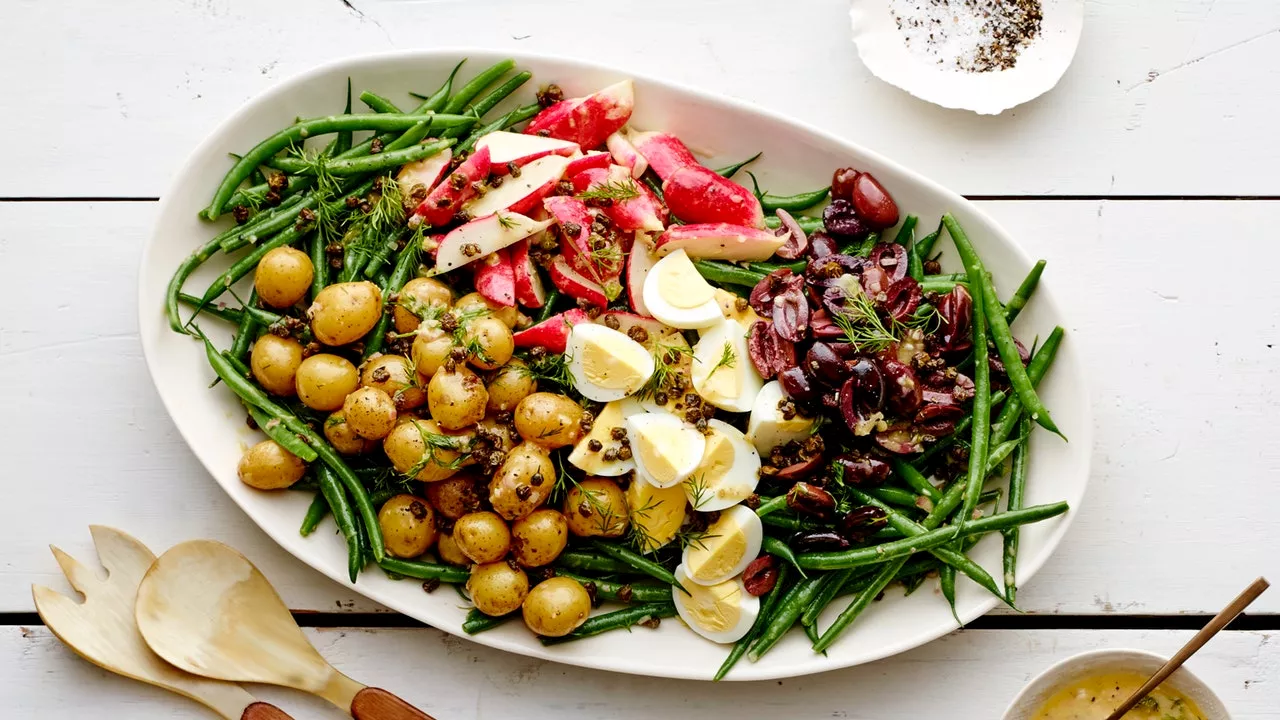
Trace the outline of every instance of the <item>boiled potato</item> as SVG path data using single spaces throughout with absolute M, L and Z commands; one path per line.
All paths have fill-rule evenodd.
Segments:
M 509 425 L 500 422 L 490 413 L 477 424 L 477 435 L 481 434 L 481 430 L 492 439 L 496 439 L 495 448 L 505 453 L 515 447 L 519 438 Z
M 250 356 L 250 367 L 255 380 L 270 393 L 280 396 L 292 396 L 296 394 L 295 380 L 297 371 L 303 360 L 303 347 L 298 341 L 291 338 L 283 338 L 270 334 L 264 334 L 255 341 Z
M 512 544 L 512 552 L 518 563 L 526 567 L 539 567 L 553 562 L 565 548 L 568 540 L 568 524 L 564 516 L 555 509 L 543 508 L 534 511 L 511 524 Z
M 624 494 L 615 482 L 606 478 L 589 477 L 570 489 L 565 497 L 563 513 L 573 534 L 582 537 L 621 537 L 629 527 L 629 513 Z
M 544 503 L 555 485 L 555 469 L 547 449 L 534 443 L 524 442 L 510 451 L 490 482 L 489 499 L 495 511 L 507 520 L 514 520 L 525 516 Z
M 476 563 L 487 563 L 497 561 L 504 557 L 510 549 L 511 539 L 509 528 L 503 519 L 493 512 L 483 511 L 466 514 L 454 522 L 453 539 L 462 553 Z
M 491 370 L 501 367 L 510 360 L 514 351 L 514 341 L 511 329 L 495 316 L 484 316 L 473 320 L 466 324 L 463 334 L 464 343 L 469 350 L 468 363 L 482 370 Z
M 447 367 L 440 370 L 431 378 L 427 388 L 428 406 L 432 417 L 446 430 L 457 430 L 473 425 L 483 418 L 488 400 L 488 394 L 481 379 L 471 370 L 463 365 L 457 365 L 451 372 Z
M 341 411 L 330 414 L 326 419 L 323 428 L 324 436 L 339 453 L 347 455 L 355 455 L 367 452 L 377 446 L 377 440 L 363 437 L 356 434 Z
M 476 317 L 488 314 L 498 318 L 509 328 L 514 328 L 519 318 L 520 313 L 516 307 L 500 305 L 489 300 L 476 291 L 458 299 L 454 305 L 455 309 L 465 317 Z
M 402 558 L 415 558 L 423 554 L 435 543 L 437 536 L 434 513 L 427 501 L 409 494 L 402 494 L 391 497 L 378 512 L 378 520 L 384 539 L 386 550 L 392 556 Z
M 449 564 L 466 566 L 471 564 L 471 560 L 463 554 L 454 540 L 452 534 L 446 533 L 441 533 L 437 539 L 436 553 L 440 560 Z
M 485 615 L 498 616 L 513 612 L 520 608 L 529 591 L 529 581 L 525 572 L 503 561 L 474 565 L 466 586 L 476 608 Z
M 269 250 L 260 260 L 255 272 L 255 288 L 262 303 L 275 308 L 287 308 L 302 300 L 310 289 L 314 274 L 314 268 L 310 258 L 306 253 L 292 247 L 284 246 Z
M 480 497 L 477 485 L 479 481 L 474 475 L 468 472 L 459 474 L 443 481 L 427 484 L 426 489 L 426 496 L 436 510 L 444 517 L 455 520 L 466 514 L 480 510 L 481 506 Z
M 360 381 L 363 386 L 376 388 L 388 394 L 394 402 L 397 410 L 412 410 L 426 403 L 426 390 L 417 384 L 417 375 L 409 359 L 402 355 L 380 355 L 363 364 Z
M 591 598 L 585 588 L 575 579 L 557 576 L 543 581 L 530 590 L 522 605 L 522 615 L 527 626 L 536 634 L 546 637 L 561 637 L 569 634 L 585 622 L 591 611 Z
M 370 281 L 336 283 L 325 288 L 316 296 L 307 312 L 311 322 L 312 331 L 318 341 L 328 346 L 339 346 L 354 342 L 365 336 L 376 324 L 382 312 L 382 295 L 379 287 Z
M 578 404 L 566 396 L 547 392 L 538 392 L 529 395 L 519 402 L 514 412 L 515 426 L 522 438 L 552 449 L 575 443 L 582 435 L 581 423 L 583 416 L 583 410 Z
M 383 440 L 383 449 L 395 469 L 400 473 L 424 482 L 434 482 L 446 479 L 456 474 L 462 465 L 461 455 L 471 443 L 471 436 L 462 434 L 446 434 L 435 420 L 427 419 L 413 419 L 395 426 Z
M 419 329 L 412 345 L 411 352 L 413 364 L 420 379 L 429 380 L 444 366 L 457 346 L 452 336 L 437 327 L 424 327 Z
M 505 365 L 499 368 L 490 376 L 487 388 L 488 392 L 488 411 L 493 412 L 513 412 L 519 402 L 537 390 L 537 382 L 530 372 L 526 363 L 518 358 L 511 358 Z
M 299 398 L 306 407 L 322 411 L 333 411 L 342 407 L 346 397 L 359 386 L 359 373 L 351 362 L 337 355 L 322 353 L 307 358 L 301 362 L 295 377 L 295 388 Z
M 381 390 L 367 386 L 358 388 L 345 397 L 342 409 L 342 413 L 354 432 L 359 436 L 372 439 L 380 439 L 386 436 L 395 425 L 397 416 L 395 404 L 389 395 Z
M 273 490 L 287 488 L 302 478 L 307 466 L 303 461 L 272 440 L 265 440 L 249 448 L 243 455 L 238 465 L 238 475 L 241 481 L 250 486 L 262 490 Z
M 433 305 L 446 308 L 453 303 L 453 293 L 447 284 L 433 278 L 415 278 L 408 281 L 397 294 L 397 301 L 393 311 L 393 319 L 397 332 L 404 333 L 416 330 L 422 321 L 419 313 Z

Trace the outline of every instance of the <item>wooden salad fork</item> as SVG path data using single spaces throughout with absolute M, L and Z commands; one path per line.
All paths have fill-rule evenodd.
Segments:
M 272 705 L 259 701 L 238 685 L 199 677 L 170 666 L 147 647 L 135 623 L 135 601 L 140 581 L 155 560 L 154 554 L 138 540 L 116 529 L 93 525 L 90 530 L 101 564 L 108 571 L 105 579 L 55 546 L 50 548 L 70 585 L 86 599 L 82 603 L 44 586 L 32 586 L 33 599 L 39 616 L 52 633 L 83 658 L 111 672 L 169 690 L 202 703 L 223 717 L 232 720 L 290 720 L 290 716 Z
M 175 545 L 154 562 L 137 589 L 136 618 L 141 635 L 156 654 L 185 671 L 226 681 L 273 684 L 301 690 L 321 697 L 360 720 L 429 720 L 433 718 L 385 690 L 367 687 L 342 674 L 321 657 L 297 625 L 286 605 L 260 571 L 238 551 L 216 541 L 196 540 Z

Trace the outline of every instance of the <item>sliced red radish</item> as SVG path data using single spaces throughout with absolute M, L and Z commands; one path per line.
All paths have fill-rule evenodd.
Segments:
M 509 307 L 515 305 L 515 282 L 511 258 L 507 249 L 501 249 L 472 264 L 474 271 L 474 285 L 477 292 L 487 299 L 497 304 Z
M 628 169 L 632 177 L 637 179 L 641 177 L 648 167 L 648 162 L 636 149 L 624 133 L 620 131 L 614 133 L 607 138 L 606 145 L 615 163 Z
M 565 353 L 569 336 L 574 325 L 591 322 L 589 316 L 581 309 L 573 308 L 553 316 L 542 322 L 514 334 L 514 343 L 516 347 L 541 347 L 553 353 Z
M 687 167 L 700 165 L 692 153 L 678 138 L 671 134 L 659 132 L 629 133 L 628 138 L 635 149 L 647 162 L 648 166 L 661 178 L 665 180 L 678 170 Z
M 554 155 L 570 157 L 579 152 L 578 144 L 570 141 L 503 131 L 496 131 L 483 136 L 476 142 L 476 149 L 487 148 L 490 153 L 492 169 L 495 174 L 507 174 L 512 163 L 519 167 L 545 156 Z
M 531 258 L 529 254 L 529 238 L 517 242 L 509 247 L 511 263 L 513 271 L 515 297 L 518 303 L 528 308 L 541 308 L 545 303 L 546 295 L 541 276 Z
M 751 227 L 764 227 L 763 210 L 758 199 L 746 188 L 702 166 L 691 166 L 677 170 L 664 180 L 663 192 L 666 203 L 672 214 L 688 223 L 726 223 Z
M 405 164 L 396 175 L 396 182 L 403 196 L 406 209 L 415 208 L 421 204 L 446 174 L 453 156 L 450 148 L 445 148 L 440 152 L 424 159 Z
M 606 152 L 593 150 L 588 152 L 580 157 L 572 158 L 565 171 L 564 177 L 571 178 L 583 171 L 594 168 L 607 168 L 611 162 L 611 158 L 610 154 Z
M 632 80 L 625 80 L 609 86 L 583 98 L 565 100 L 544 110 L 532 119 L 524 132 L 531 135 L 538 135 L 575 142 L 585 150 L 596 148 L 604 143 L 607 137 L 624 126 L 631 115 L 634 105 L 634 93 Z
M 667 218 L 666 209 L 646 185 L 631 178 L 628 170 L 622 166 L 612 165 L 607 169 L 590 169 L 571 177 L 575 193 L 603 193 L 615 198 L 603 209 L 617 228 L 628 231 L 663 232 Z
M 633 310 L 641 316 L 650 316 L 649 311 L 643 300 L 643 290 L 645 278 L 658 259 L 651 253 L 650 244 L 647 240 L 637 239 L 628 254 L 626 284 L 629 302 Z
M 460 208 L 476 194 L 475 185 L 488 177 L 491 168 L 489 152 L 485 148 L 471 154 L 462 164 L 435 187 L 423 202 L 419 205 L 413 214 L 432 227 L 439 227 L 450 223 Z
M 501 210 L 517 213 L 527 213 L 540 204 L 542 199 L 555 188 L 569 162 L 568 158 L 556 155 L 549 155 L 533 161 L 521 168 L 518 174 L 507 176 L 499 186 L 488 191 L 464 205 L 464 209 L 472 218 L 480 218 Z
M 608 303 L 608 298 L 603 287 L 599 284 L 573 269 L 563 256 L 556 256 L 549 270 L 552 282 L 561 292 L 574 298 L 598 307 L 606 307 Z
M 536 221 L 517 213 L 499 212 L 469 222 L 449 232 L 440 243 L 436 253 L 436 266 L 433 274 L 443 273 L 479 260 L 489 255 L 550 226 L 552 220 Z
M 767 261 L 781 245 L 785 243 L 787 236 L 775 236 L 772 231 L 723 223 L 673 225 L 658 238 L 655 244 L 655 254 L 660 258 L 682 248 L 691 258 L 698 258 L 755 261 Z

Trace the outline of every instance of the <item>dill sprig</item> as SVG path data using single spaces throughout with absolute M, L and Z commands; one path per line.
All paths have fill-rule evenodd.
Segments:
M 574 390 L 574 381 L 568 367 L 570 357 L 566 354 L 545 353 L 536 358 L 529 354 L 525 354 L 523 358 L 525 365 L 519 371 L 526 374 L 540 383 L 546 383 L 563 392 Z
M 655 344 L 653 355 L 655 362 L 655 371 L 636 394 L 638 399 L 649 399 L 666 388 L 670 383 L 670 379 L 679 373 L 680 355 L 686 355 L 693 358 L 692 349 L 686 346 Z M 671 356 L 673 360 L 669 365 L 666 361 Z
M 736 363 L 736 355 L 730 342 L 727 341 L 724 343 L 722 355 L 715 365 L 708 374 L 708 378 L 712 376 L 721 368 L 734 368 Z
M 860 352 L 879 352 L 898 340 L 898 336 L 894 331 L 898 324 L 891 319 L 886 320 L 879 315 L 871 299 L 864 293 L 855 293 L 846 297 L 844 304 L 846 311 L 834 315 L 833 320 L 845 334 L 847 340 Z
M 421 425 L 418 420 L 414 419 L 409 421 L 419 433 L 425 448 L 424 454 L 404 475 L 408 478 L 413 479 L 429 465 L 433 464 L 447 470 L 456 470 L 461 468 L 470 457 L 469 444 L 462 438 L 431 432 Z M 441 462 L 437 452 L 443 450 L 454 452 L 458 455 L 450 461 Z
M 640 197 L 640 191 L 634 180 L 628 178 L 620 180 L 609 181 L 591 188 L 576 195 L 576 197 L 581 200 L 621 202 Z
M 705 479 L 705 474 L 702 475 L 692 476 L 684 481 L 687 491 L 691 498 L 691 503 L 694 510 L 699 510 L 705 502 L 711 499 L 709 495 L 710 491 Z

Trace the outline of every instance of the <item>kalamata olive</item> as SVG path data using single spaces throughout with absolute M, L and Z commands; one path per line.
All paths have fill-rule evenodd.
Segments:
M 823 218 L 824 226 L 829 234 L 843 241 L 861 240 L 869 234 L 872 228 L 857 214 L 851 201 L 838 199 L 831 202 L 823 211 Z
M 788 232 L 788 239 L 774 252 L 777 256 L 788 260 L 792 260 L 802 257 L 808 248 L 809 241 L 805 233 L 791 215 L 785 209 L 777 208 L 776 214 L 781 223 L 780 227 L 777 232 L 778 236 Z
M 828 343 L 831 348 L 836 355 L 843 360 L 854 360 L 862 356 L 857 347 L 857 346 L 849 342 L 837 342 L 833 343 Z
M 868 505 L 853 508 L 842 517 L 839 524 L 842 534 L 852 543 L 864 542 L 873 534 L 887 524 L 887 514 L 882 508 Z
M 780 373 L 778 379 L 784 392 L 791 398 L 802 405 L 811 405 L 818 400 L 818 394 L 801 367 L 793 366 Z
M 833 200 L 841 200 L 852 201 L 854 192 L 855 182 L 860 173 L 856 169 L 849 167 L 844 168 L 840 168 L 834 171 L 831 186 L 831 196 Z
M 800 287 L 790 287 L 773 298 L 771 316 L 773 320 L 774 329 L 781 338 L 793 342 L 798 342 L 804 340 L 808 332 L 810 318 L 809 303 Z
M 829 313 L 824 309 L 817 309 L 811 316 L 811 330 L 815 338 L 824 339 L 840 338 L 844 336 L 844 332 L 838 325 L 833 322 Z
M 849 541 L 837 532 L 828 530 L 812 530 L 797 532 L 790 540 L 790 545 L 796 550 L 803 553 L 811 552 L 834 551 L 847 549 L 850 545 Z
M 863 258 L 851 255 L 837 253 L 811 259 L 807 264 L 804 272 L 806 281 L 812 285 L 820 287 L 825 287 L 839 281 L 845 276 L 859 276 L 867 265 L 867 261 Z
M 778 579 L 779 568 L 777 559 L 771 555 L 765 554 L 750 562 L 744 570 L 742 576 L 744 588 L 748 594 L 757 597 L 761 596 L 772 590 Z
M 833 285 L 824 289 L 821 301 L 822 308 L 833 317 L 844 315 L 848 312 L 850 297 L 849 292 L 843 287 Z M 860 287 L 855 292 L 862 293 Z
M 831 386 L 837 386 L 844 381 L 847 371 L 846 361 L 839 357 L 831 346 L 823 342 L 815 342 L 806 353 L 804 366 L 807 373 L 820 384 Z
M 794 344 L 778 336 L 771 323 L 764 321 L 757 321 L 752 327 L 748 337 L 748 354 L 753 365 L 762 378 L 769 379 L 797 363 Z
M 812 233 L 809 237 L 808 255 L 812 258 L 819 258 L 838 253 L 838 244 L 825 231 L 819 230 Z
M 904 247 L 896 243 L 879 243 L 873 249 L 869 258 L 871 263 L 885 270 L 893 281 L 902 280 L 906 275 L 908 270 L 907 253 Z
M 956 424 L 965 413 L 960 406 L 953 404 L 929 404 L 921 407 L 915 415 L 915 429 L 919 432 L 936 438 L 951 434 L 954 430 Z
M 892 282 L 887 272 L 875 265 L 870 265 L 863 270 L 861 280 L 863 288 L 867 295 L 874 300 L 879 300 L 882 295 L 886 294 Z
M 820 452 L 812 455 L 797 462 L 791 464 L 779 470 L 777 474 L 779 478 L 791 481 L 801 480 L 810 477 L 821 468 L 823 461 L 823 454 Z
M 961 404 L 973 398 L 975 390 L 973 380 L 967 376 L 952 370 L 943 371 L 939 370 L 928 374 L 921 380 L 923 402 L 935 404 Z
M 885 293 L 886 297 L 883 304 L 886 312 L 896 321 L 904 322 L 913 314 L 919 305 L 921 297 L 921 291 L 918 283 L 913 277 L 904 277 L 892 283 Z
M 797 512 L 821 518 L 829 518 L 834 512 L 837 504 L 833 495 L 827 491 L 815 485 L 805 482 L 797 482 L 786 495 L 788 507 Z
M 939 327 L 934 336 L 938 350 L 945 352 L 954 352 L 968 349 L 972 344 L 970 330 L 973 310 L 972 297 L 964 286 L 958 284 L 951 292 L 942 296 L 936 304 L 939 317 Z
M 1003 362 L 998 353 L 993 351 L 989 353 L 989 364 L 992 371 L 1001 375 L 1005 375 L 1005 367 Z M 1019 340 L 1015 339 L 1014 341 L 1018 351 L 1021 363 L 1025 366 L 1030 361 L 1030 355 L 1027 349 Z
M 763 317 L 772 317 L 772 302 L 774 297 L 790 288 L 799 287 L 803 282 L 803 278 L 794 274 L 789 268 L 781 268 L 772 272 L 760 281 L 753 289 L 749 297 L 749 302 L 752 308 Z
M 875 434 L 874 439 L 884 449 L 896 454 L 912 454 L 920 452 L 923 448 L 920 438 L 904 425 L 896 425 Z
M 883 405 L 886 386 L 885 376 L 876 360 L 866 357 L 860 357 L 848 365 L 849 377 L 845 384 L 850 390 L 856 407 L 869 411 L 879 410 Z
M 872 230 L 882 230 L 893 226 L 898 222 L 899 212 L 896 203 L 875 178 L 868 173 L 861 173 L 853 180 L 852 202 L 858 214 Z
M 885 378 L 886 401 L 890 409 L 898 415 L 907 415 L 915 412 L 922 402 L 922 388 L 913 369 L 908 365 L 895 359 L 882 359 L 881 364 Z
M 889 463 L 874 457 L 846 453 L 835 458 L 834 462 L 841 467 L 843 480 L 854 485 L 876 486 L 885 482 L 890 475 L 891 467 Z
M 823 392 L 820 397 L 820 403 L 824 408 L 833 412 L 841 412 L 840 400 L 841 396 L 839 389 L 831 389 Z

